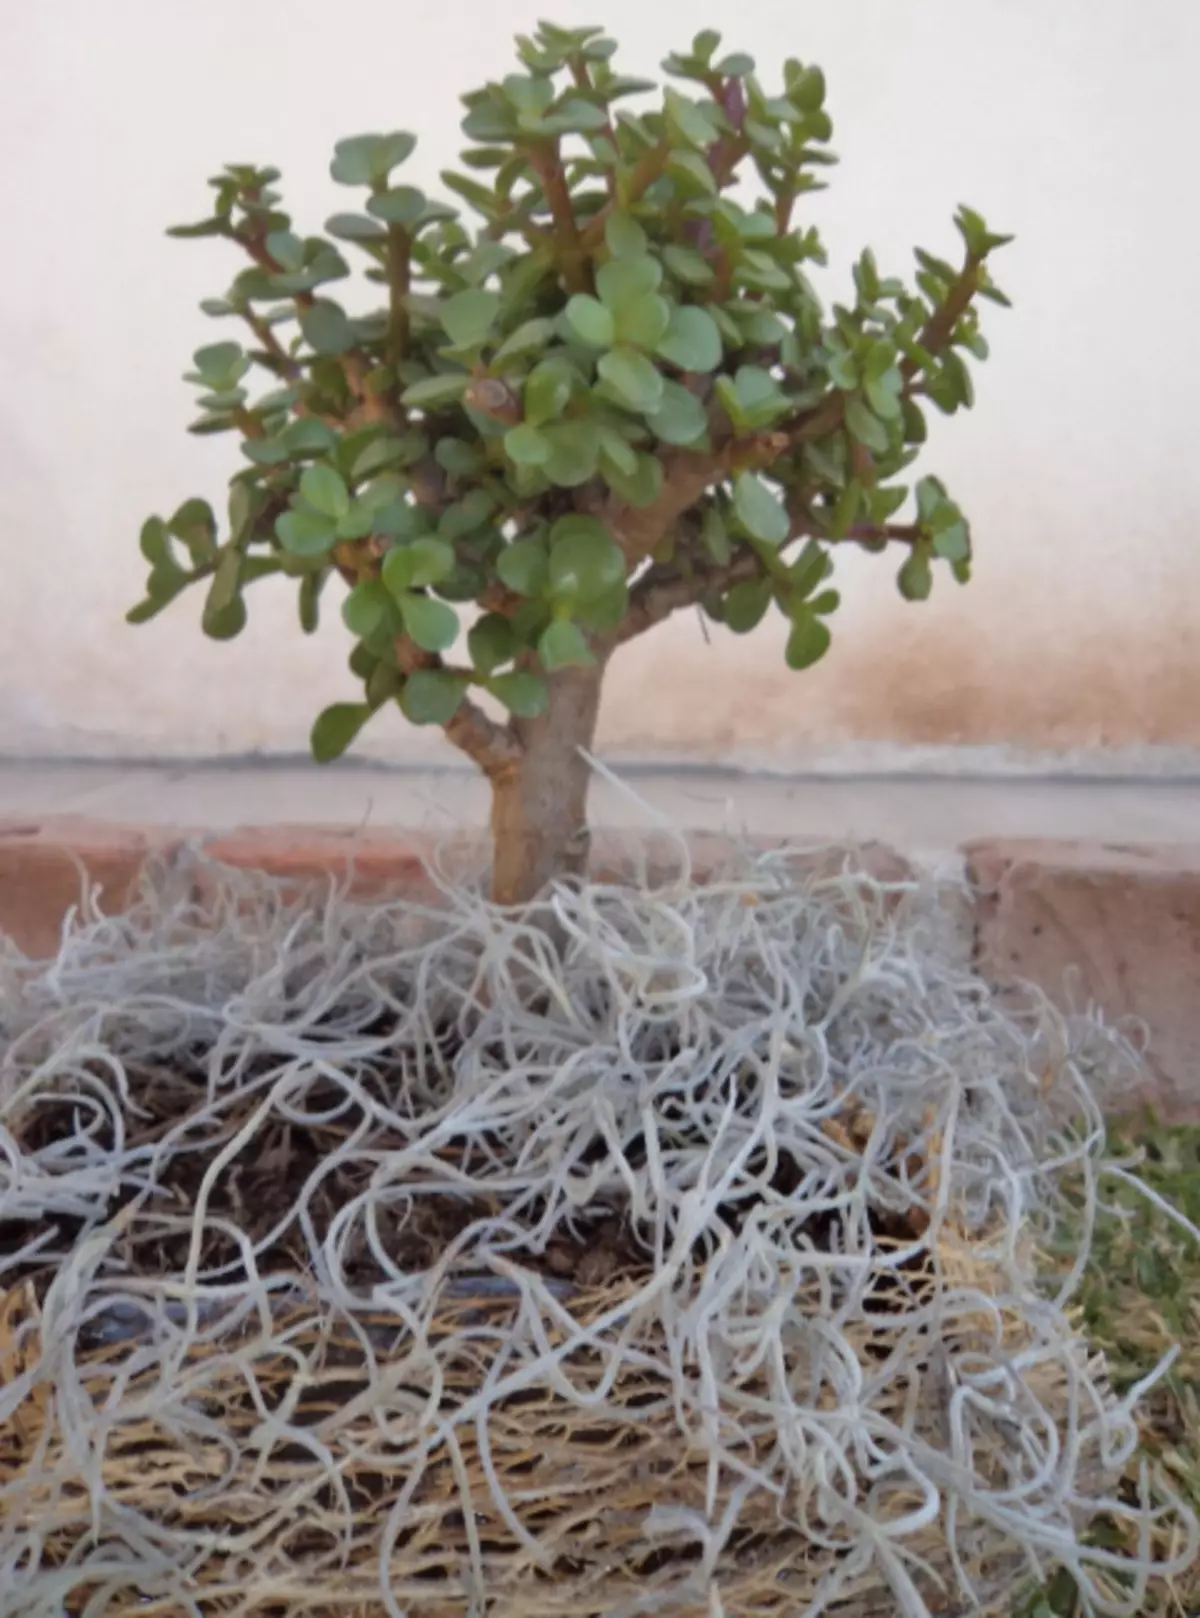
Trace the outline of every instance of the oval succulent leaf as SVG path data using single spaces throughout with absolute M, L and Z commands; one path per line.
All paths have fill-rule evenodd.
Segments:
M 618 403 L 632 411 L 651 414 L 661 408 L 663 397 L 663 379 L 650 360 L 634 348 L 619 346 L 602 356 L 597 367 L 599 374 Z
M 337 703 L 325 708 L 313 724 L 310 740 L 311 750 L 316 761 L 322 763 L 332 762 L 342 756 L 371 717 L 372 709 L 368 704 Z
M 587 516 L 568 516 L 557 521 L 551 529 L 548 568 L 549 587 L 555 597 L 564 600 L 593 601 L 620 583 L 625 577 L 624 557 L 602 522 Z
M 692 304 L 674 309 L 665 332 L 657 344 L 657 354 L 685 372 L 706 374 L 716 369 L 721 363 L 723 348 L 720 331 L 708 311 Z

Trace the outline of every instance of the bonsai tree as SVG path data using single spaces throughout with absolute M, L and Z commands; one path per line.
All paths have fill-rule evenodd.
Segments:
M 614 44 L 597 30 L 544 27 L 518 42 L 521 70 L 466 96 L 464 171 L 441 176 L 458 205 L 433 200 L 397 177 L 416 146 L 410 133 L 360 134 L 337 144 L 331 172 L 360 205 L 327 220 L 324 235 L 301 235 L 281 205 L 278 170 L 232 164 L 212 180 L 212 215 L 171 235 L 226 237 L 248 260 L 224 296 L 201 305 L 209 316 L 241 322 L 248 334 L 199 349 L 188 377 L 202 392 L 193 433 L 236 433 L 244 463 L 230 480 L 227 525 L 196 498 L 142 528 L 148 592 L 129 619 L 146 621 L 190 585 L 204 582 L 203 629 L 220 640 L 243 629 L 245 587 L 275 573 L 297 581 L 301 628 L 311 633 L 330 580 L 336 580 L 363 700 L 326 707 L 312 729 L 315 757 L 333 760 L 379 710 L 397 705 L 411 723 L 436 726 L 487 775 L 494 795 L 493 897 L 519 903 L 586 864 L 588 762 L 605 670 L 620 647 L 686 607 L 746 634 L 774 607 L 788 619 L 787 664 L 802 671 L 826 653 L 838 594 L 828 583 L 836 547 L 899 548 L 898 588 L 909 601 L 927 598 L 938 562 L 962 583 L 970 570 L 969 526 L 940 480 L 900 481 L 921 450 L 927 404 L 949 414 L 973 403 L 967 356 L 986 357 L 977 302 L 1007 302 L 989 278 L 988 255 L 1005 241 L 966 207 L 955 218 L 964 248 L 956 265 L 920 250 L 914 288 L 880 270 L 870 250 L 854 266 L 854 300 L 825 311 L 805 271 L 825 256 L 804 204 L 833 160 L 822 71 L 787 60 L 779 90 L 763 88 L 748 55 L 718 55 L 719 35 L 705 31 L 663 67 L 675 84 L 661 91 L 613 68 Z M 364 313 L 337 297 L 353 260 L 378 291 Z

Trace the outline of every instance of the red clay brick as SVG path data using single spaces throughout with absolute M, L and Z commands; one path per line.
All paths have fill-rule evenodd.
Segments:
M 106 915 L 122 912 L 148 858 L 169 856 L 180 840 L 165 828 L 112 825 L 76 816 L 0 819 L 0 933 L 6 933 L 31 957 L 48 957 L 57 952 L 63 923 L 72 906 L 79 905 L 87 888 L 99 888 L 96 903 Z
M 977 892 L 977 941 L 980 970 L 992 981 L 1002 985 L 1031 980 L 1060 1006 L 1096 1003 L 1110 1021 L 1132 1017 L 1147 1025 L 1152 1082 L 1146 1091 L 1126 1098 L 1131 1110 L 1147 1102 L 1166 1118 L 1200 1120 L 1200 845 L 1161 847 L 1014 840 L 972 843 L 966 849 L 968 875 Z

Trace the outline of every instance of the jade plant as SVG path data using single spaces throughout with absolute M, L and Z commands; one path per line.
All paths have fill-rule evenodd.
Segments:
M 786 60 L 779 87 L 765 88 L 746 54 L 722 54 L 711 30 L 665 62 L 668 88 L 619 73 L 601 31 L 544 26 L 518 41 L 520 70 L 465 96 L 463 169 L 441 175 L 450 205 L 401 178 L 416 141 L 408 132 L 359 135 L 338 143 L 330 173 L 352 196 L 318 236 L 301 234 L 282 205 L 278 170 L 233 164 L 212 180 L 212 215 L 171 235 L 227 238 L 248 261 L 225 294 L 202 309 L 247 330 L 197 351 L 188 379 L 201 391 L 193 433 L 235 433 L 241 444 L 224 523 L 198 498 L 142 527 L 147 596 L 128 616 L 141 623 L 194 583 L 204 582 L 203 629 L 218 640 L 237 635 L 246 622 L 245 587 L 271 574 L 296 581 L 301 628 L 312 633 L 328 587 L 335 585 L 363 698 L 326 707 L 311 731 L 317 759 L 338 757 L 373 716 L 396 705 L 411 723 L 436 726 L 486 774 L 493 792 L 493 897 L 517 904 L 586 863 L 588 759 L 606 667 L 622 645 L 689 607 L 743 635 L 774 609 L 787 619 L 786 662 L 801 671 L 825 654 L 839 594 L 828 583 L 838 546 L 899 551 L 898 588 L 912 602 L 927 598 L 940 563 L 960 583 L 970 576 L 971 542 L 966 519 L 936 476 L 903 481 L 925 438 L 927 406 L 952 415 L 974 399 L 967 356 L 986 357 L 978 301 L 1007 302 L 989 275 L 989 255 L 1006 241 L 965 206 L 954 219 L 963 247 L 954 264 L 919 249 L 914 285 L 883 272 L 868 249 L 853 267 L 853 299 L 825 310 L 806 272 L 825 258 L 807 203 L 833 158 L 820 68 Z M 339 298 L 355 266 L 373 287 L 370 298 Z

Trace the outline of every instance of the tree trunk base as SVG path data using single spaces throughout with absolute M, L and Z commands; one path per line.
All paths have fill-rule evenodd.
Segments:
M 528 903 L 539 897 L 555 881 L 584 878 L 588 869 L 591 841 L 587 818 L 587 796 L 591 769 L 583 753 L 592 745 L 597 715 L 602 667 L 564 670 L 551 678 L 549 711 L 540 719 L 520 722 L 515 728 L 522 747 L 521 757 L 492 776 L 493 801 L 492 818 L 493 848 L 492 897 L 496 903 L 508 906 Z

